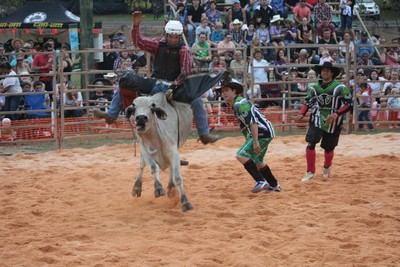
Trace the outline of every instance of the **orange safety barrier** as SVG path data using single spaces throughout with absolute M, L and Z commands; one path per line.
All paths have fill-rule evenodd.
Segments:
M 118 121 L 112 125 L 108 125 L 104 122 L 91 120 L 92 119 L 87 120 L 87 117 L 80 117 L 76 118 L 65 118 L 64 122 L 64 136 L 68 137 L 71 136 L 105 134 L 116 133 L 115 129 L 131 129 L 129 122 L 123 121 Z M 38 119 L 16 120 L 12 122 L 12 127 L 24 127 L 14 129 L 14 140 L 27 140 L 50 139 L 54 139 L 54 128 L 51 117 Z M 57 119 L 57 128 L 60 138 L 61 132 L 61 119 Z M 0 139 L 3 141 L 4 137 Z
M 16 135 L 16 139 L 32 140 L 43 139 L 49 139 L 54 138 L 54 131 L 51 125 L 52 121 L 51 118 L 44 118 L 40 119 L 34 119 L 20 120 L 16 120 L 12 122 L 12 126 L 31 126 L 28 128 L 21 128 L 15 129 Z
M 130 124 L 128 121 L 121 119 L 111 125 L 107 125 L 104 121 L 94 120 L 85 116 L 84 117 L 70 118 L 65 118 L 64 120 L 63 137 L 71 137 L 82 136 L 83 138 L 87 135 L 105 135 L 113 133 L 118 133 L 118 130 L 122 130 L 126 133 L 130 132 L 131 128 Z M 17 126 L 24 127 L 15 129 L 15 140 L 25 140 L 54 139 L 54 126 L 51 118 L 43 118 L 39 119 L 32 119 L 13 121 L 11 126 Z M 208 111 L 208 121 L 210 127 L 220 128 L 222 130 L 239 131 L 239 124 L 235 116 L 232 115 L 232 109 L 228 107 L 218 109 L 215 107 Z M 279 107 L 269 107 L 271 108 L 260 109 L 260 110 L 272 124 L 282 124 L 282 109 Z M 61 139 L 61 119 L 57 118 L 56 125 L 58 134 L 57 138 Z M 195 121 L 193 122 L 192 129 L 196 129 Z
M 399 111 L 393 110 L 380 110 L 375 112 L 376 116 L 374 118 L 371 111 L 371 120 L 376 121 L 382 122 L 391 121 L 398 121 L 400 124 Z M 391 125 L 384 123 L 386 124 L 375 123 L 375 128 L 387 128 Z
M 391 121 L 399 121 L 399 111 L 389 110 L 388 120 Z

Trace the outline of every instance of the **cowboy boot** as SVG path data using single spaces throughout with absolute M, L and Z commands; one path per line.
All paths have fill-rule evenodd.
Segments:
M 105 112 L 98 109 L 94 109 L 93 111 L 93 115 L 97 118 L 101 119 L 105 119 L 107 124 L 111 124 L 115 122 L 116 120 L 117 119 L 113 118 L 110 116 Z
M 206 134 L 208 135 L 204 135 L 200 136 L 200 140 L 204 145 L 212 143 L 215 143 L 219 138 L 219 136 L 210 134 Z

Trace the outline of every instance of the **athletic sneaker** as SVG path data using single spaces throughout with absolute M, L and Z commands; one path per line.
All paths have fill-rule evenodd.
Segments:
M 308 181 L 314 178 L 315 174 L 311 172 L 307 172 L 307 174 L 303 177 L 301 181 Z
M 273 191 L 278 192 L 282 191 L 281 190 L 281 187 L 278 183 L 278 185 L 274 187 L 270 187 Z
M 264 189 L 260 192 L 265 193 L 269 193 L 273 191 L 273 188 L 271 187 L 269 187 Z
M 257 193 L 264 189 L 269 187 L 269 184 L 267 182 L 263 181 L 257 181 L 255 185 L 251 191 L 253 193 Z
M 269 187 L 261 191 L 264 193 L 268 193 L 273 191 L 278 192 L 282 191 L 281 190 L 281 186 L 278 184 L 277 186 L 273 187 L 269 186 Z
M 331 167 L 326 168 L 325 166 L 323 169 L 323 177 L 325 178 L 329 178 L 330 177 L 330 173 Z

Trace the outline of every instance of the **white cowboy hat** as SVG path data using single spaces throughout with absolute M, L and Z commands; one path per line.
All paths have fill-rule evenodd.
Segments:
M 25 43 L 23 46 L 23 48 L 26 48 L 31 49 L 32 47 L 33 46 L 29 43 Z
M 278 15 L 274 15 L 270 22 L 271 23 L 273 23 L 277 21 L 281 21 L 284 19 L 282 18 L 281 18 L 279 14 Z
M 240 20 L 236 19 L 232 22 L 232 25 L 238 25 L 236 24 L 242 25 L 242 22 Z
M 108 73 L 102 76 L 105 76 L 103 77 L 107 79 L 111 78 L 115 78 L 118 76 L 114 73 Z

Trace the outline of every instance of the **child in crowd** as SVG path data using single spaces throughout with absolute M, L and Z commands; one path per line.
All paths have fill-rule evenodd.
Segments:
M 319 64 L 322 65 L 323 65 L 324 62 L 333 62 L 333 60 L 331 56 L 330 55 L 329 51 L 325 49 L 321 54 L 321 56 Z
M 121 59 L 119 66 L 116 71 L 118 77 L 122 77 L 126 72 L 132 70 L 132 62 L 130 58 L 126 58 L 128 59 Z
M 370 108 L 371 106 L 371 99 L 368 90 L 369 85 L 366 83 L 362 82 L 359 87 L 358 96 L 359 96 L 358 100 L 359 104 L 358 108 Z M 373 124 L 370 121 L 370 110 L 359 110 L 358 113 L 359 128 L 361 131 L 364 127 L 364 125 L 363 121 L 368 121 L 368 127 L 371 132 L 374 128 Z
M 396 87 L 392 89 L 390 94 L 395 96 L 390 97 L 387 102 L 388 106 L 393 109 L 398 109 L 400 108 L 400 90 Z M 397 123 L 395 125 L 391 124 L 390 123 L 389 128 L 400 128 L 399 124 Z M 398 110 L 396 110 L 395 113 L 397 114 L 396 119 L 399 120 L 400 118 L 400 111 Z
M 82 107 L 83 99 L 81 92 L 72 91 L 77 89 L 73 83 L 69 83 L 67 87 L 67 91 L 64 95 L 64 106 L 69 107 Z M 73 117 L 81 117 L 84 113 L 85 112 L 81 109 L 68 110 L 64 110 L 64 115 L 66 118 Z
M 317 79 L 316 72 L 314 70 L 310 69 L 307 73 L 307 80 L 310 82 L 306 84 L 306 88 L 307 88 L 312 85 L 312 84 L 316 82 L 315 80 Z
M 331 53 L 332 63 L 336 64 L 340 64 L 344 63 L 344 61 L 342 62 L 343 61 L 339 58 L 338 57 L 338 52 L 336 51 L 332 51 Z
M 212 46 L 215 47 L 217 46 L 219 42 L 223 41 L 224 38 L 223 25 L 221 22 L 218 22 L 216 25 L 215 30 L 212 31 L 211 38 Z
M 274 130 L 272 125 L 259 110 L 246 99 L 240 96 L 243 91 L 243 87 L 241 84 L 228 80 L 222 85 L 221 89 L 224 99 L 232 109 L 233 113 L 237 118 L 246 141 L 242 147 L 237 152 L 236 159 L 245 166 L 244 167 L 256 182 L 255 186 L 250 191 L 254 193 L 263 192 L 267 193 L 273 191 L 279 192 L 281 188 L 271 171 L 270 167 L 264 162 L 264 157 L 267 151 L 269 143 L 271 142 L 275 135 Z
M 217 75 L 218 74 L 223 71 L 226 70 L 226 64 L 223 57 L 221 57 L 217 54 L 214 54 L 212 58 L 212 62 L 209 65 L 209 72 Z
M 33 88 L 34 92 L 46 92 L 43 87 L 43 82 L 39 81 L 35 81 L 33 84 Z M 50 98 L 49 94 L 45 94 L 45 96 L 43 106 L 46 107 L 50 107 Z
M 241 47 L 244 39 L 244 33 L 242 29 L 241 30 L 242 23 L 237 19 L 235 19 L 232 24 L 233 26 L 232 30 L 231 31 L 232 39 L 234 42 L 236 47 Z
M 251 45 L 253 38 L 255 34 L 255 30 L 254 23 L 250 23 L 248 26 L 247 30 L 244 31 L 244 33 L 243 44 L 247 47 L 249 47 Z
M 8 118 L 4 118 L 2 121 L 1 127 L 0 130 L 0 139 L 8 141 L 14 141 L 16 137 L 16 132 L 10 128 L 11 126 L 11 120 Z
M 208 42 L 210 39 L 211 34 L 211 30 L 209 26 L 208 25 L 209 22 L 207 17 L 203 17 L 202 19 L 201 17 L 201 24 L 196 29 L 196 42 L 198 42 L 198 38 L 200 33 L 205 33 L 207 37 Z
M 24 93 L 28 92 L 32 92 L 32 83 L 30 82 L 22 82 L 21 86 L 22 90 Z
M 114 61 L 113 67 L 114 71 L 118 71 L 116 70 L 120 69 L 121 65 L 121 61 L 124 60 L 131 59 L 128 51 L 123 51 L 119 54 L 121 55 L 116 59 Z
M 266 23 L 262 22 L 261 21 L 260 27 L 257 31 L 257 36 L 259 37 L 260 45 L 263 46 L 268 46 L 268 43 L 270 43 L 270 36 L 269 29 L 267 27 Z

